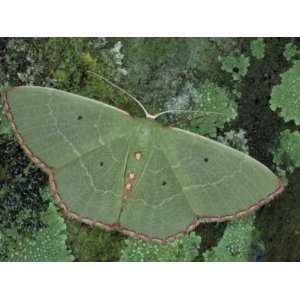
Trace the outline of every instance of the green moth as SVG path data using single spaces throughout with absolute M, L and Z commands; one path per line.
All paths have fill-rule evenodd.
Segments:
M 67 216 L 88 224 L 96 225 L 109 230 L 118 230 L 128 235 L 162 242 L 171 241 L 195 228 L 200 222 L 211 222 L 235 219 L 248 213 L 268 202 L 283 191 L 283 186 L 279 179 L 266 167 L 254 159 L 243 153 L 204 137 L 178 128 L 163 126 L 154 120 L 159 114 L 153 117 L 144 109 L 147 118 L 133 118 L 127 112 L 95 100 L 55 89 L 31 86 L 21 86 L 2 93 L 3 104 L 11 126 L 18 141 L 28 156 L 49 175 L 51 189 L 58 203 Z

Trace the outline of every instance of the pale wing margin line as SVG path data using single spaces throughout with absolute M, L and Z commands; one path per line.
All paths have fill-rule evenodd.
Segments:
M 105 144 L 102 138 L 100 130 L 98 126 L 98 124 L 100 120 L 101 116 L 102 118 L 102 113 L 100 109 L 99 112 L 97 120 L 94 122 L 93 127 L 95 128 L 98 135 L 98 141 L 101 145 L 105 145 Z
M 180 168 L 183 163 L 189 160 L 189 157 L 187 156 L 185 157 L 184 157 L 181 159 L 177 161 L 175 165 L 171 165 L 171 166 L 173 169 L 177 169 Z M 196 141 L 197 140 L 193 138 L 192 141 L 192 142 L 190 149 L 190 153 L 191 151 L 191 150 L 194 146 Z
M 190 209 L 195 215 L 196 216 L 198 216 L 198 214 L 193 210 L 185 193 L 184 192 L 180 183 L 180 181 L 176 175 L 176 172 L 175 174 L 173 167 L 172 169 L 172 165 L 168 158 L 168 155 L 165 153 L 164 148 L 165 147 L 161 147 L 161 143 L 158 148 L 162 151 L 162 153 L 164 156 L 166 160 L 169 164 L 174 176 L 179 184 L 183 195 L 188 205 L 188 206 Z M 161 135 L 161 130 L 160 133 Z
M 78 157 L 77 157 L 73 159 L 72 159 L 63 165 L 54 169 L 56 170 L 54 171 L 58 171 L 64 168 L 73 163 L 73 162 L 78 160 Z M 89 154 L 98 150 L 102 147 L 103 147 L 100 143 L 98 146 L 88 151 L 81 154 L 81 157 Z M 120 138 L 124 138 L 128 136 L 128 134 L 124 134 L 124 135 L 119 136 L 116 138 L 110 141 L 113 141 Z
M 174 127 L 170 127 L 170 129 L 178 132 L 184 134 L 190 135 L 196 139 L 196 138 L 205 140 L 206 141 L 210 142 L 226 149 L 227 150 L 229 149 L 234 152 L 237 152 L 244 155 L 244 159 L 239 162 L 242 164 L 248 160 L 252 160 L 258 163 L 259 163 L 260 166 L 264 168 L 269 172 L 271 171 L 264 165 L 258 161 L 254 159 L 250 156 L 244 153 L 232 148 L 228 147 L 228 146 L 218 142 L 205 137 L 194 133 L 189 131 Z M 239 167 L 242 169 L 242 166 Z M 229 174 L 228 176 L 230 176 Z M 241 170 L 240 171 L 241 173 Z
M 212 186 L 215 186 L 223 182 L 228 179 L 232 179 L 242 172 L 243 165 L 247 158 L 245 155 L 244 157 L 239 163 L 239 167 L 234 171 L 230 174 L 223 175 L 221 178 L 214 182 L 212 182 L 204 184 L 198 184 L 187 186 L 183 186 L 184 191 L 185 190 L 188 190 L 200 188 L 204 188 Z
M 117 224 L 121 224 L 121 216 L 123 212 L 125 203 L 124 202 L 123 190 L 123 186 L 119 187 L 121 188 L 120 203 L 120 207 L 118 213 L 117 220 Z M 124 185 L 126 176 L 129 154 L 130 144 L 128 141 L 127 150 L 124 159 L 124 163 L 122 171 L 123 175 L 123 180 L 122 184 Z
M 176 193 L 178 194 L 173 194 L 173 195 L 164 199 L 160 203 L 155 205 L 151 205 L 146 201 L 142 198 L 133 199 L 132 201 L 135 202 L 143 202 L 146 207 L 149 207 L 153 209 L 156 209 L 163 206 L 167 203 L 172 201 L 175 197 L 180 196 L 180 193 Z

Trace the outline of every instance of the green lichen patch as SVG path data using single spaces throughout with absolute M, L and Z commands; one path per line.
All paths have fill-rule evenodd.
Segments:
M 284 194 L 274 201 L 272 204 L 257 212 L 256 228 L 257 226 L 261 232 L 262 238 L 264 242 L 266 251 L 265 253 L 267 261 L 292 262 L 299 261 L 300 253 L 300 203 L 299 199 L 300 191 L 300 169 L 296 169 L 293 173 L 288 176 L 289 183 L 285 190 Z
M 248 261 L 251 255 L 251 248 L 254 226 L 255 215 L 252 214 L 239 220 L 232 221 L 227 224 L 225 231 L 221 240 L 218 242 L 217 246 L 203 253 L 204 261 L 219 261 L 223 262 L 230 261 Z
M 193 261 L 197 257 L 198 253 L 198 249 L 200 246 L 201 238 L 193 232 L 188 235 L 182 237 L 178 239 L 173 242 L 163 244 L 159 244 L 154 242 L 146 242 L 142 240 L 138 239 L 130 238 L 125 241 L 125 246 L 121 252 L 121 256 L 120 260 L 130 262 L 145 262 L 149 261 L 156 262 L 174 262 Z
M 273 87 L 270 101 L 272 110 L 275 111 L 278 109 L 280 114 L 286 122 L 293 120 L 297 125 L 300 125 L 300 61 L 295 61 L 293 67 L 281 75 L 281 83 Z
M 230 55 L 224 58 L 222 65 L 222 70 L 226 71 L 226 72 L 230 73 L 235 81 L 240 81 L 247 74 L 248 68 L 250 65 L 250 59 L 244 55 L 243 54 L 239 56 L 236 56 Z
M 78 221 L 72 220 L 66 220 L 68 235 L 68 240 L 67 242 L 70 249 L 71 249 L 76 261 L 96 261 L 101 262 L 118 261 L 120 257 L 120 253 L 124 238 L 126 238 L 122 234 L 115 232 L 108 232 L 97 227 L 93 227 L 88 225 L 79 223 Z
M 47 261 L 72 261 L 73 257 L 68 250 L 66 246 L 66 226 L 63 219 L 58 212 L 54 204 L 50 203 L 48 210 L 42 214 L 41 219 L 43 223 L 43 227 L 38 230 L 32 237 L 19 237 L 16 239 L 14 247 L 9 250 L 6 260 L 9 261 L 26 261 L 31 262 L 38 261 L 36 262 Z
M 0 97 L 0 134 L 11 134 L 12 132 L 9 125 L 8 119 L 4 111 L 2 100 Z M 5 91 L 8 87 L 9 86 L 1 85 L 0 86 L 0 92 L 1 92 Z
M 280 148 L 278 152 L 277 150 L 277 155 L 282 158 L 283 161 L 286 154 L 289 158 L 289 164 L 293 167 L 299 167 L 300 169 L 300 132 L 296 131 L 294 132 L 288 131 L 290 130 L 286 130 L 281 133 L 280 140 Z
M 204 135 L 208 135 L 212 137 L 216 137 L 217 130 L 223 128 L 226 122 L 229 122 L 234 119 L 237 115 L 236 109 L 237 107 L 233 96 L 224 88 L 220 87 L 214 83 L 209 81 L 206 81 L 197 88 L 191 88 L 190 93 L 192 96 L 193 105 L 193 109 L 200 112 L 191 115 L 191 119 L 186 126 L 186 128 L 200 134 Z
M 242 129 L 240 129 L 240 130 L 236 132 L 237 131 L 232 130 L 225 132 L 223 136 L 219 135 L 217 138 L 218 141 L 224 144 L 243 152 L 248 154 L 249 153 L 249 149 L 248 144 L 247 146 L 248 141 L 246 137 L 246 132 Z
M 265 46 L 264 39 L 260 37 L 256 39 L 252 41 L 251 41 L 250 45 L 250 49 L 253 56 L 258 59 L 263 59 L 265 54 Z
M 273 160 L 276 164 L 278 173 L 283 178 L 286 186 L 288 182 L 287 178 L 290 173 L 294 172 L 295 168 L 300 168 L 300 133 L 296 131 L 292 132 L 289 130 L 285 130 L 280 134 L 279 145 L 273 152 L 274 156 Z
M 0 227 L 5 228 L 17 228 L 18 232 L 25 234 L 39 228 L 40 220 L 40 213 L 47 209 L 49 200 L 41 196 L 40 189 L 45 186 L 47 182 L 47 176 L 31 162 L 29 160 L 11 136 L 2 134 L 0 137 L 0 217 Z M 23 226 L 18 226 L 17 220 L 22 214 Z M 24 210 L 30 212 L 29 214 L 24 214 Z
M 299 54 L 300 54 L 300 51 L 299 51 L 297 46 L 292 42 L 290 42 L 286 44 L 283 54 L 285 58 L 289 61 L 292 61 L 295 56 Z
M 128 38 L 124 40 L 124 66 L 128 72 L 123 84 L 122 85 L 142 102 L 150 112 L 157 113 L 165 108 L 168 102 L 172 102 L 180 94 L 183 87 L 187 84 L 194 84 L 199 82 L 199 78 L 204 80 L 206 78 L 213 81 L 223 81 L 223 76 L 221 75 L 219 57 L 226 54 L 236 47 L 237 40 L 225 38 Z
M 0 101 L 0 134 L 9 134 L 13 133 L 11 131 L 7 117 L 3 109 L 3 106 Z

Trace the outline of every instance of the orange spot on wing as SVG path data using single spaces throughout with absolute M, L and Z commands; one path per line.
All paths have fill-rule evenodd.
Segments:
M 143 155 L 144 154 L 140 151 L 136 151 L 134 154 L 136 160 L 138 160 L 138 161 L 142 159 Z
M 131 172 L 126 176 L 123 188 L 123 199 L 127 200 L 126 199 L 128 198 L 128 194 L 131 192 L 132 192 L 133 187 L 135 179 L 135 174 Z

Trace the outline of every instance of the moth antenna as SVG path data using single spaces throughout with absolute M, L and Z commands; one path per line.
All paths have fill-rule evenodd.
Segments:
M 117 89 L 126 95 L 133 100 L 141 107 L 147 118 L 153 119 L 153 115 L 150 114 L 139 100 L 128 92 L 114 83 L 104 77 L 103 76 L 92 71 L 87 70 L 89 71 L 86 72 L 90 73 L 104 81 L 108 84 Z
M 197 113 L 201 113 L 201 112 L 194 110 L 166 110 L 168 111 L 164 111 L 157 114 L 153 116 L 153 119 L 155 119 L 162 115 L 170 113 L 193 113 L 193 112 Z M 214 114 L 223 115 L 223 113 L 213 112 L 205 112 L 201 114 Z
M 207 111 L 209 112 L 203 112 L 201 113 L 200 111 L 180 110 L 175 110 L 175 112 L 196 112 L 200 114 L 200 115 L 197 116 L 192 118 L 193 119 L 187 119 L 185 118 L 187 120 L 184 120 L 190 122 L 192 121 L 199 118 L 203 117 L 203 115 L 208 114 L 214 114 L 221 115 L 224 113 L 213 112 Z M 181 121 L 185 119 L 183 118 L 180 118 L 180 119 L 176 121 L 177 122 L 169 125 L 171 127 L 177 126 L 176 125 L 176 123 L 181 122 Z M 169 110 L 171 111 L 168 111 L 158 114 L 161 115 L 165 113 L 174 112 L 174 110 Z

